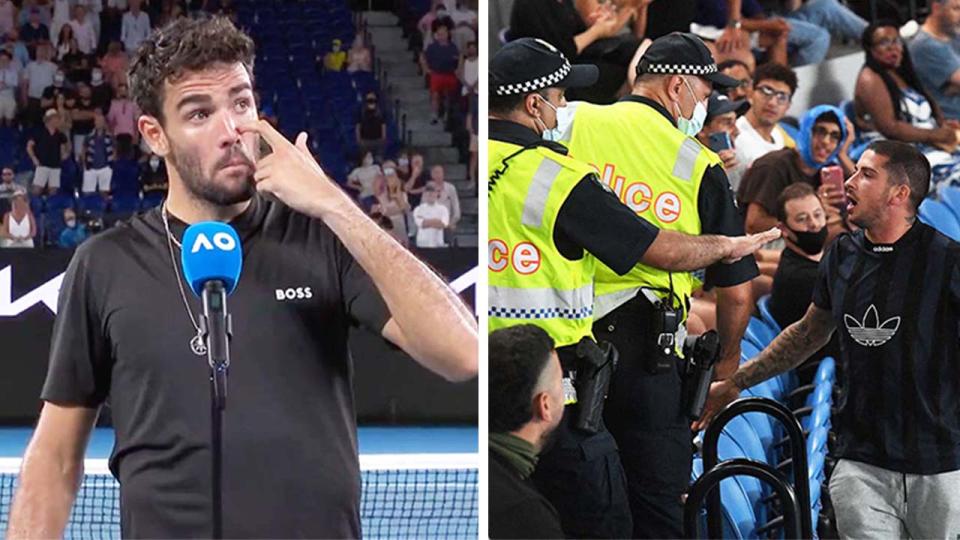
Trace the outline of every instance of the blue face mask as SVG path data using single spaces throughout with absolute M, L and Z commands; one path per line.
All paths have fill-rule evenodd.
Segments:
M 553 129 L 547 128 L 544 122 L 538 117 L 534 119 L 536 123 L 537 121 L 541 127 L 542 125 L 542 131 L 541 135 L 545 140 L 552 141 L 553 139 Z M 558 108 L 554 106 L 541 96 L 540 101 L 548 106 L 555 111 L 555 115 L 558 111 Z
M 696 136 L 703 128 L 707 114 L 707 107 L 702 101 L 697 101 L 691 119 L 683 118 L 680 110 L 679 105 L 675 103 L 677 119 L 677 128 L 686 135 L 692 137 Z M 696 100 L 696 96 L 686 78 L 682 78 L 687 87 L 692 97 Z

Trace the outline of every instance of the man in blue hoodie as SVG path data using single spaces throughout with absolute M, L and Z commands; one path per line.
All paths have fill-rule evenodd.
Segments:
M 807 183 L 816 189 L 827 210 L 828 217 L 827 224 L 833 234 L 844 226 L 840 208 L 843 203 L 843 192 L 828 185 L 821 186 L 820 170 L 829 165 L 839 165 L 843 170 L 845 179 L 853 173 L 855 166 L 848 154 L 853 138 L 853 127 L 839 108 L 827 105 L 820 105 L 809 110 L 801 119 L 797 148 L 788 148 L 769 153 L 756 160 L 744 176 L 738 188 L 737 197 L 738 206 L 744 214 L 744 227 L 747 232 L 762 230 L 777 225 L 777 202 L 780 195 L 787 186 L 797 182 Z

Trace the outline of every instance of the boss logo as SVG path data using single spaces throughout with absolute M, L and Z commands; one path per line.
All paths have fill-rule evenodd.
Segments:
M 309 299 L 313 298 L 313 295 L 311 287 L 295 287 L 297 288 L 275 289 L 276 300 L 280 301 Z

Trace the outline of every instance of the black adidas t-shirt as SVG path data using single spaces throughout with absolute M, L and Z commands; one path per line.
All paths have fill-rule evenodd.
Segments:
M 295 212 L 281 204 L 255 197 L 249 208 L 232 222 L 243 242 L 243 269 L 237 288 L 228 301 L 233 323 L 227 406 L 224 419 L 223 509 L 225 537 L 359 537 L 360 480 L 355 416 L 347 338 L 349 328 L 359 322 L 379 335 L 390 314 L 372 282 L 332 232 L 321 222 Z M 195 333 L 179 293 L 159 211 L 154 210 L 88 240 L 77 250 L 63 281 L 51 347 L 50 367 L 41 398 L 51 402 L 97 407 L 108 399 L 117 437 L 109 467 L 121 482 L 122 536 L 157 538 L 211 537 L 210 394 L 207 359 L 193 354 L 188 343 Z M 186 225 L 172 218 L 173 237 L 181 239 Z M 186 294 L 195 315 L 202 307 L 188 288 Z
M 875 245 L 865 238 L 863 231 L 839 237 L 823 259 L 812 302 L 833 314 L 839 339 L 848 395 L 840 403 L 833 424 L 838 434 L 837 455 L 902 473 L 933 474 L 960 469 L 960 291 L 960 245 L 919 221 L 893 245 Z

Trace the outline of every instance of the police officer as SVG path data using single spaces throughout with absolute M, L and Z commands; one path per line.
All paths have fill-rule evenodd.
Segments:
M 507 44 L 490 60 L 490 77 L 488 162 L 489 240 L 489 330 L 530 322 L 545 329 L 556 343 L 564 374 L 566 408 L 552 448 L 542 454 L 533 481 L 559 512 L 565 533 L 571 537 L 629 537 L 633 533 L 624 477 L 615 442 L 599 417 L 612 367 L 612 351 L 596 343 L 592 337 L 594 276 L 598 260 L 618 274 L 625 274 L 639 264 L 680 272 L 706 267 L 720 260 L 735 261 L 754 252 L 760 245 L 780 235 L 775 229 L 761 234 L 733 238 L 721 236 L 692 236 L 676 231 L 658 229 L 636 215 L 600 183 L 593 168 L 568 156 L 564 146 L 544 140 L 541 135 L 556 127 L 558 109 L 565 106 L 564 89 L 592 84 L 597 79 L 596 67 L 573 65 L 553 46 L 541 40 L 525 38 Z
M 706 233 L 734 236 L 744 234 L 721 159 L 695 138 L 705 122 L 711 85 L 734 86 L 739 82 L 718 72 L 713 57 L 701 40 L 692 34 L 673 33 L 655 40 L 640 60 L 632 94 L 610 106 L 574 102 L 561 117 L 560 139 L 576 157 L 596 166 L 601 172 L 601 179 L 629 209 L 659 228 L 695 235 Z M 642 263 L 625 275 L 600 263 L 595 276 L 595 337 L 612 342 L 620 353 L 620 365 L 611 387 L 605 411 L 606 423 L 618 443 L 628 480 L 634 538 L 673 538 L 683 536 L 681 497 L 689 482 L 692 457 L 689 406 L 682 397 L 686 359 L 681 359 L 684 328 L 691 292 L 701 284 L 692 273 L 666 271 Z M 720 378 L 731 374 L 738 365 L 741 339 L 752 310 L 750 280 L 759 274 L 753 255 L 730 264 L 719 262 L 706 268 L 706 281 L 717 288 L 717 320 L 722 356 L 714 369 Z

